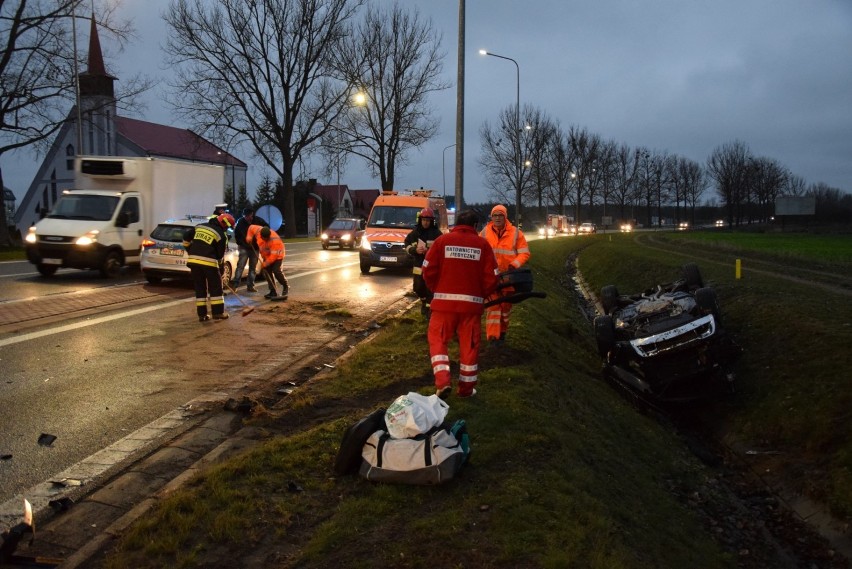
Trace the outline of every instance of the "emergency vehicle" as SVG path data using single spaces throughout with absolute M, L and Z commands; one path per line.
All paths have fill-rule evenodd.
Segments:
M 371 210 L 361 242 L 359 256 L 361 273 L 368 274 L 372 267 L 401 268 L 413 267 L 413 258 L 405 251 L 404 242 L 406 237 L 417 225 L 419 212 L 425 208 L 429 208 L 434 212 L 436 225 L 445 234 L 448 230 L 447 208 L 442 197 L 431 190 L 420 189 L 401 192 L 393 191 L 385 191 L 376 199 Z

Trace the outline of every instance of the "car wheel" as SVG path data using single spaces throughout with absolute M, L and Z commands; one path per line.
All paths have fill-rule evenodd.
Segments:
M 689 289 L 702 288 L 704 285 L 701 273 L 698 267 L 695 263 L 688 263 L 682 266 L 682 275 L 686 284 Z
M 594 319 L 594 324 L 595 336 L 599 355 L 606 360 L 615 343 L 615 329 L 612 317 L 608 315 L 598 316 Z
M 714 318 L 718 324 L 721 324 L 720 317 L 720 311 L 715 291 L 711 288 L 699 288 L 694 294 L 697 305 L 706 313 L 713 314 Z
M 329 249 L 329 245 L 327 243 L 323 242 L 322 244 L 322 248 L 323 250 L 327 250 Z
M 146 274 L 146 278 L 147 282 L 153 285 L 157 285 L 161 283 L 163 279 L 161 277 L 151 276 L 147 276 Z
M 117 252 L 113 251 L 113 252 L 108 253 L 100 269 L 101 275 L 106 278 L 116 278 L 120 275 L 120 271 L 122 266 L 122 261 L 121 257 Z
M 360 262 L 360 270 L 362 274 L 367 274 L 370 272 L 371 266 L 369 262 L 365 263 L 364 261 Z
M 617 309 L 620 296 L 616 286 L 614 285 L 607 285 L 602 288 L 601 293 L 601 301 L 605 314 L 611 314 L 616 307 Z
M 45 277 L 51 277 L 57 272 L 58 266 L 54 265 L 48 265 L 40 263 L 35 266 L 40 274 Z
M 229 286 L 232 279 L 233 269 L 229 263 L 225 263 L 223 269 L 224 269 L 221 275 L 222 281 L 222 285 L 223 291 L 228 289 Z

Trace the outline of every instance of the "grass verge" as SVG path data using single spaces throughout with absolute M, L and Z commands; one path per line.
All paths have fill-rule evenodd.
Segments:
M 331 472 L 341 435 L 348 424 L 407 391 L 433 392 L 423 320 L 413 314 L 393 321 L 330 374 L 297 391 L 287 413 L 320 414 L 324 419 L 304 421 L 302 428 L 278 432 L 283 417 L 271 414 L 255 422 L 270 432 L 270 438 L 242 455 L 215 467 L 168 498 L 126 532 L 103 564 L 107 567 L 210 567 L 227 558 L 230 566 L 326 567 L 582 567 L 587 568 L 734 567 L 737 553 L 722 549 L 684 498 L 705 487 L 709 475 L 675 436 L 635 410 L 599 378 L 599 364 L 593 352 L 590 325 L 576 304 L 564 266 L 570 254 L 592 241 L 568 239 L 534 242 L 532 263 L 537 288 L 549 296 L 515 305 L 506 349 L 481 354 L 479 395 L 467 400 L 450 399 L 449 419 L 465 418 L 471 434 L 472 458 L 457 480 L 435 487 L 377 485 L 355 477 L 333 478 Z
M 226 558 L 231 566 L 330 567 L 600 567 L 732 567 L 742 563 L 735 549 L 721 547 L 689 502 L 700 493 L 702 501 L 712 500 L 714 473 L 695 461 L 676 437 L 630 407 L 599 379 L 589 324 L 575 304 L 564 268 L 567 257 L 579 251 L 579 268 L 595 290 L 608 283 L 629 292 L 674 279 L 683 262 L 698 262 L 707 283 L 716 288 L 728 327 L 746 350 L 739 366 L 739 394 L 698 409 L 737 453 L 750 449 L 779 453 L 754 456 L 794 485 L 847 516 L 852 511 L 847 376 L 852 325 L 848 295 L 817 290 L 767 271 L 750 272 L 747 263 L 742 279 L 735 279 L 733 260 L 744 252 L 778 263 L 783 255 L 748 246 L 747 239 L 724 247 L 700 244 L 701 238 L 648 240 L 619 234 L 532 243 L 536 287 L 549 297 L 516 305 L 506 350 L 482 353 L 480 393 L 473 400 L 450 400 L 450 417 L 467 419 L 475 453 L 459 479 L 437 487 L 382 486 L 351 477 L 336 479 L 329 473 L 344 427 L 374 408 L 409 390 L 432 392 L 423 321 L 412 315 L 393 321 L 331 374 L 296 392 L 288 413 L 323 414 L 296 431 L 282 431 L 275 413 L 254 421 L 269 431 L 270 439 L 237 458 L 217 466 L 168 499 L 126 533 L 104 563 L 108 567 L 209 567 Z

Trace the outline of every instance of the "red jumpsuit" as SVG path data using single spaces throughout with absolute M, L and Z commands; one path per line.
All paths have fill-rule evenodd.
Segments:
M 486 240 L 477 235 L 473 227 L 466 225 L 456 225 L 451 232 L 439 237 L 428 250 L 422 268 L 423 279 L 434 295 L 431 305 L 432 314 L 428 330 L 428 338 L 435 385 L 438 390 L 452 385 L 448 345 L 455 335 L 459 338 L 460 374 L 457 394 L 462 397 L 471 395 L 478 379 L 478 360 L 484 299 L 495 291 L 498 281 L 496 260 L 492 249 Z

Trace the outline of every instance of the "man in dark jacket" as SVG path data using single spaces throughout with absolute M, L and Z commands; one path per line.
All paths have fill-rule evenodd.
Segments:
M 196 308 L 199 321 L 204 322 L 210 319 L 207 313 L 207 301 L 209 296 L 213 320 L 227 319 L 229 316 L 225 311 L 222 281 L 223 261 L 227 241 L 226 230 L 236 225 L 232 214 L 225 213 L 209 220 L 205 223 L 189 229 L 184 236 L 184 245 L 188 254 L 187 266 L 189 266 L 193 279 L 196 298 Z
M 422 265 L 428 249 L 437 238 L 441 236 L 442 232 L 436 225 L 434 211 L 430 208 L 425 208 L 419 211 L 417 225 L 405 238 L 404 245 L 408 254 L 412 256 L 414 261 L 413 274 L 413 289 L 421 301 L 421 312 L 428 320 L 430 316 L 430 303 L 433 295 L 424 282 L 422 276 Z
M 234 230 L 234 238 L 239 250 L 239 255 L 236 270 L 229 285 L 234 289 L 238 288 L 244 268 L 248 262 L 247 292 L 257 292 L 254 285 L 256 277 L 256 267 L 258 258 L 256 249 L 251 245 L 247 243 L 246 236 L 249 225 L 257 225 L 263 227 L 268 227 L 268 223 L 261 217 L 254 215 L 254 209 L 250 207 L 245 207 L 242 212 L 242 216 L 236 223 Z
M 469 210 L 460 214 L 452 231 L 438 238 L 429 250 L 423 264 L 423 277 L 427 286 L 433 291 L 432 314 L 428 329 L 428 339 L 437 395 L 445 399 L 452 390 L 448 344 L 456 335 L 459 343 L 459 368 L 458 397 L 468 397 L 476 394 L 475 386 L 478 380 L 478 361 L 481 336 L 481 320 L 485 299 L 495 291 L 498 284 L 497 262 L 488 241 L 476 234 L 477 214 Z

